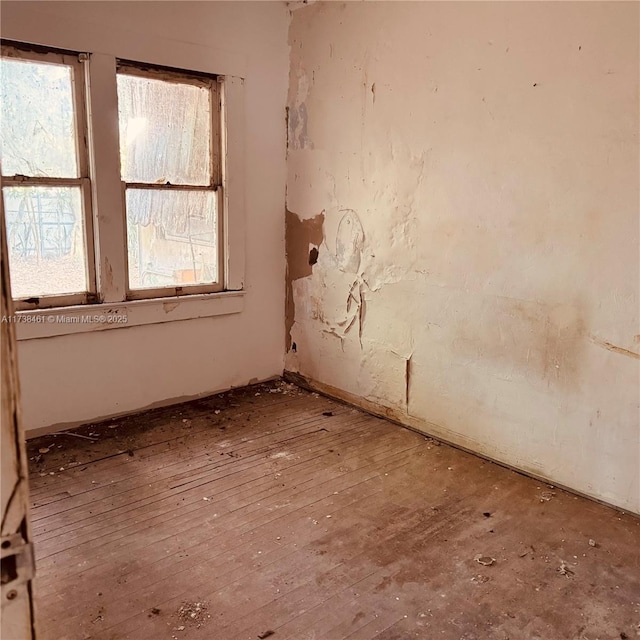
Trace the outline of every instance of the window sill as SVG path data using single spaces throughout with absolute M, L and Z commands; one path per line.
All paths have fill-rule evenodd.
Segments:
M 117 303 L 105 303 L 37 310 L 19 311 L 15 313 L 16 335 L 17 341 L 37 339 L 81 333 L 169 322 L 240 313 L 244 305 L 244 291 L 230 291 L 217 293 L 140 300 Z

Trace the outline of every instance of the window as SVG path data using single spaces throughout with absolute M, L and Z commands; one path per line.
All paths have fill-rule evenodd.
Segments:
M 13 298 L 24 301 L 17 306 L 24 308 L 46 296 L 50 304 L 77 304 L 95 299 L 95 275 L 92 240 L 91 197 L 87 155 L 84 80 L 84 63 L 80 57 L 50 53 L 22 52 L 3 46 L 0 65 L 1 93 L 1 126 L 0 130 L 2 187 Z
M 189 77 L 181 74 L 144 70 L 120 64 L 117 79 L 119 114 L 121 174 L 125 188 L 128 258 L 128 282 L 130 297 L 147 296 L 151 290 L 157 295 L 173 295 L 176 287 L 200 290 L 203 286 L 208 290 L 221 288 L 220 220 L 218 198 L 220 184 L 219 157 L 219 104 L 216 80 L 208 78 Z
M 42 309 L 90 303 L 127 301 L 219 292 L 232 288 L 241 277 L 239 268 L 231 279 L 227 247 L 228 195 L 223 198 L 224 156 L 224 86 L 222 76 L 180 71 L 120 61 L 113 56 L 29 50 L 25 45 L 3 44 L 0 66 L 2 203 L 7 232 L 12 291 L 18 309 Z M 114 96 L 112 104 L 103 105 L 104 97 Z

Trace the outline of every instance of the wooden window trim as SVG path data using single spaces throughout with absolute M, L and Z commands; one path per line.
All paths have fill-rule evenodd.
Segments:
M 128 271 L 128 249 L 126 263 L 126 300 L 134 300 L 214 293 L 225 291 L 224 199 L 222 192 L 222 111 L 221 89 L 223 82 L 223 76 L 213 76 L 132 63 L 118 60 L 116 67 L 117 74 L 145 78 L 150 78 L 178 84 L 186 84 L 205 88 L 209 91 L 210 107 L 210 180 L 208 185 L 195 185 L 184 183 L 151 183 L 122 181 L 122 196 L 123 208 L 126 217 L 126 190 L 132 189 L 195 191 L 214 192 L 216 199 L 216 208 L 217 268 L 218 278 L 215 283 L 187 284 L 180 286 L 168 286 L 131 289 Z
M 245 158 L 246 117 L 245 106 L 245 67 L 238 57 L 221 58 L 195 55 L 191 47 L 159 39 L 167 45 L 142 60 L 136 58 L 137 49 L 124 46 L 115 51 L 107 40 L 87 55 L 85 83 L 89 144 L 89 169 L 91 180 L 92 215 L 97 287 L 97 295 L 83 294 L 62 299 L 52 296 L 40 298 L 37 305 L 25 305 L 25 310 L 18 311 L 17 337 L 18 341 L 152 324 L 241 313 L 245 294 L 245 196 L 247 181 Z M 222 227 L 220 243 L 224 282 L 220 292 L 202 293 L 183 289 L 178 296 L 145 297 L 146 291 L 140 299 L 128 300 L 126 290 L 126 234 L 119 163 L 118 123 L 112 116 L 117 112 L 116 71 L 119 60 L 125 59 L 142 68 L 175 69 L 174 61 L 188 75 L 217 78 L 220 104 L 220 186 L 217 192 L 221 206 L 219 210 Z M 67 55 L 75 59 L 80 51 L 90 46 L 81 35 L 61 42 L 43 26 L 37 40 L 43 45 L 1 39 L 0 44 L 14 46 L 22 52 Z M 85 323 L 41 322 L 50 313 L 58 317 L 71 317 L 86 314 L 109 314 L 116 311 L 129 315 L 129 323 Z
M 1 56 L 34 62 L 64 65 L 72 69 L 72 83 L 75 123 L 76 153 L 79 177 L 73 178 L 63 178 L 14 175 L 2 176 L 2 186 L 78 186 L 81 191 L 82 213 L 84 224 L 85 274 L 88 291 L 68 294 L 57 294 L 18 298 L 14 299 L 15 310 L 25 310 L 84 304 L 97 301 L 97 288 L 91 179 L 89 167 L 89 156 L 86 78 L 88 55 L 84 53 L 73 54 L 53 50 L 31 49 L 10 44 L 1 43 Z

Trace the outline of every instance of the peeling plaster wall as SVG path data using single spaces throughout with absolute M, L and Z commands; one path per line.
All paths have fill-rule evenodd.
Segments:
M 295 11 L 290 28 L 291 62 L 288 108 L 288 248 L 290 296 L 286 368 L 348 398 L 379 408 L 398 420 L 508 464 L 627 509 L 640 513 L 639 318 L 638 3 L 326 3 L 320 2 Z M 322 221 L 322 237 L 313 266 L 308 266 L 309 245 L 319 241 L 294 232 L 311 221 Z
M 195 66 L 202 55 L 236 75 L 243 75 L 245 96 L 245 295 L 243 312 L 237 314 L 19 342 L 19 360 L 25 424 L 28 430 L 95 419 L 211 393 L 282 374 L 284 347 L 284 207 L 286 172 L 285 148 L 286 142 L 285 112 L 288 66 L 287 30 L 290 15 L 284 2 L 2 2 L 2 34 L 4 38 L 25 39 L 53 46 L 74 47 L 73 43 L 89 41 L 87 34 L 98 34 L 105 52 L 120 55 L 122 43 L 134 43 L 142 57 L 169 53 L 178 46 L 183 61 L 190 50 Z M 65 44 L 55 41 L 58 35 Z

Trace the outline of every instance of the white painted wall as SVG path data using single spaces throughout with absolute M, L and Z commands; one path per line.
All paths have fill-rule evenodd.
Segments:
M 246 249 L 244 310 L 238 314 L 19 342 L 20 370 L 26 429 L 32 431 L 54 425 L 84 421 L 214 392 L 281 374 L 283 365 L 283 329 L 284 271 L 285 113 L 288 61 L 287 31 L 289 14 L 283 2 L 2 2 L 0 21 L 2 37 L 77 50 L 95 51 L 138 60 L 206 70 L 245 77 L 245 199 Z
M 289 37 L 292 52 L 289 101 L 288 208 L 304 222 L 324 212 L 324 236 L 312 274 L 292 281 L 295 314 L 286 366 L 350 398 L 371 401 L 401 421 L 498 460 L 630 510 L 640 512 L 639 316 L 638 3 L 429 3 L 316 3 L 294 12 Z

